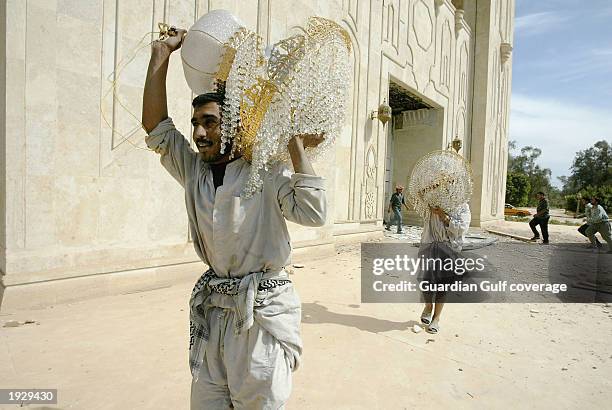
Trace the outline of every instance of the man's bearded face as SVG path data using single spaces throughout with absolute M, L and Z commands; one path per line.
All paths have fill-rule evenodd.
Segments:
M 229 157 L 229 151 L 221 155 L 221 117 L 219 104 L 212 102 L 195 107 L 191 122 L 193 126 L 193 140 L 201 157 L 204 162 L 212 163 L 223 162 Z

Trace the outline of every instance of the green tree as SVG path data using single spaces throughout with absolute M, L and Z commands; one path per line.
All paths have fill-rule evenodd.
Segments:
M 520 173 L 514 173 L 510 172 L 507 177 L 506 192 L 506 202 L 515 206 L 524 206 L 528 204 L 530 188 L 530 182 L 527 175 Z
M 508 142 L 508 157 L 507 166 L 508 172 L 511 172 L 511 170 L 515 169 L 514 163 L 515 157 L 512 153 L 517 148 L 517 144 L 516 141 L 512 140 Z
M 561 201 L 561 197 L 558 191 L 551 184 L 550 180 L 551 174 L 551 170 L 547 168 L 541 168 L 537 161 L 542 152 L 540 148 L 529 146 L 522 147 L 519 155 L 512 155 L 512 151 L 516 148 L 516 143 L 512 140 L 509 144 L 509 149 L 508 172 L 514 174 L 521 174 L 526 176 L 529 181 L 529 188 L 527 204 L 531 206 L 537 205 L 537 201 L 535 197 L 535 193 L 542 191 L 548 194 L 552 206 L 559 206 Z
M 589 197 L 596 196 L 600 198 L 602 206 L 609 210 L 612 206 L 612 148 L 610 143 L 604 140 L 596 142 L 591 148 L 577 152 L 571 167 L 571 175 L 558 177 L 563 186 L 562 192 L 565 200 L 565 205 L 566 209 L 575 210 L 577 206 L 577 193 L 584 197 Z
M 571 175 L 568 177 L 564 176 L 559 178 L 563 185 L 563 194 L 574 194 L 589 187 L 594 188 L 612 185 L 612 149 L 610 143 L 604 140 L 596 142 L 592 147 L 585 150 L 577 152 L 571 168 Z
M 606 185 L 597 187 L 589 186 L 575 194 L 564 195 L 565 203 L 565 209 L 572 211 L 576 211 L 578 204 L 577 194 L 580 194 L 580 198 L 586 198 L 597 197 L 600 201 L 600 205 L 609 212 L 612 210 L 612 185 Z M 580 209 L 584 211 L 584 207 L 581 206 Z

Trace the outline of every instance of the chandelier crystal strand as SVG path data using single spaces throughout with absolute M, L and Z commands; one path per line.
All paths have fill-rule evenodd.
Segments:
M 430 207 L 439 207 L 448 213 L 471 199 L 473 185 L 471 165 L 455 152 L 449 150 L 433 151 L 419 160 L 413 169 L 408 186 L 409 199 L 418 214 L 425 219 L 429 216 Z
M 232 142 L 231 156 L 241 155 L 252 164 L 250 172 L 242 192 L 243 196 L 250 197 L 261 189 L 265 176 L 273 166 L 289 160 L 287 144 L 294 135 L 309 134 L 324 135 L 324 141 L 315 148 L 307 146 L 306 153 L 310 160 L 315 160 L 325 153 L 335 142 L 343 127 L 347 104 L 347 92 L 350 81 L 350 40 L 347 32 L 331 20 L 315 17 L 309 20 L 303 33 L 281 40 L 272 47 L 270 57 L 266 63 L 261 47 L 261 39 L 257 34 L 242 27 L 224 44 L 225 52 L 216 77 L 219 86 L 225 86 L 225 99 L 222 110 L 221 138 L 223 154 Z

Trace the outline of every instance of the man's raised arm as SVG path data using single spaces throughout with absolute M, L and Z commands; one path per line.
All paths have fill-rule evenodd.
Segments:
M 305 134 L 303 135 L 297 135 L 290 139 L 288 144 L 288 148 L 294 169 L 296 173 L 311 175 L 316 175 L 310 162 L 306 155 L 305 150 L 306 147 L 315 147 L 325 140 L 323 135 Z
M 166 86 L 166 78 L 170 54 L 174 51 L 180 48 L 186 30 L 170 28 L 169 33 L 169 37 L 163 40 L 157 40 L 152 43 L 151 59 L 149 63 L 143 96 L 142 124 L 146 132 L 150 133 L 160 122 L 168 117 L 167 107 Z
M 288 170 L 277 176 L 278 198 L 282 212 L 286 219 L 304 226 L 321 226 L 325 224 L 326 218 L 326 198 L 323 178 L 316 176 L 312 165 L 305 152 L 305 147 L 314 147 L 323 141 L 323 136 L 311 135 L 299 135 L 294 137 L 289 141 L 288 148 L 295 172 L 291 174 Z

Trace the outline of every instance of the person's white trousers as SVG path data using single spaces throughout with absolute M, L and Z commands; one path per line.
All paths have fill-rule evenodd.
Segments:
M 192 381 L 191 392 L 191 410 L 260 409 L 282 409 L 290 396 L 292 376 L 290 361 L 280 343 L 266 330 L 255 321 L 251 329 L 235 335 L 234 328 L 235 313 L 231 308 L 214 307 L 207 316 L 210 332 L 210 338 L 206 344 L 204 358 L 197 381 Z

